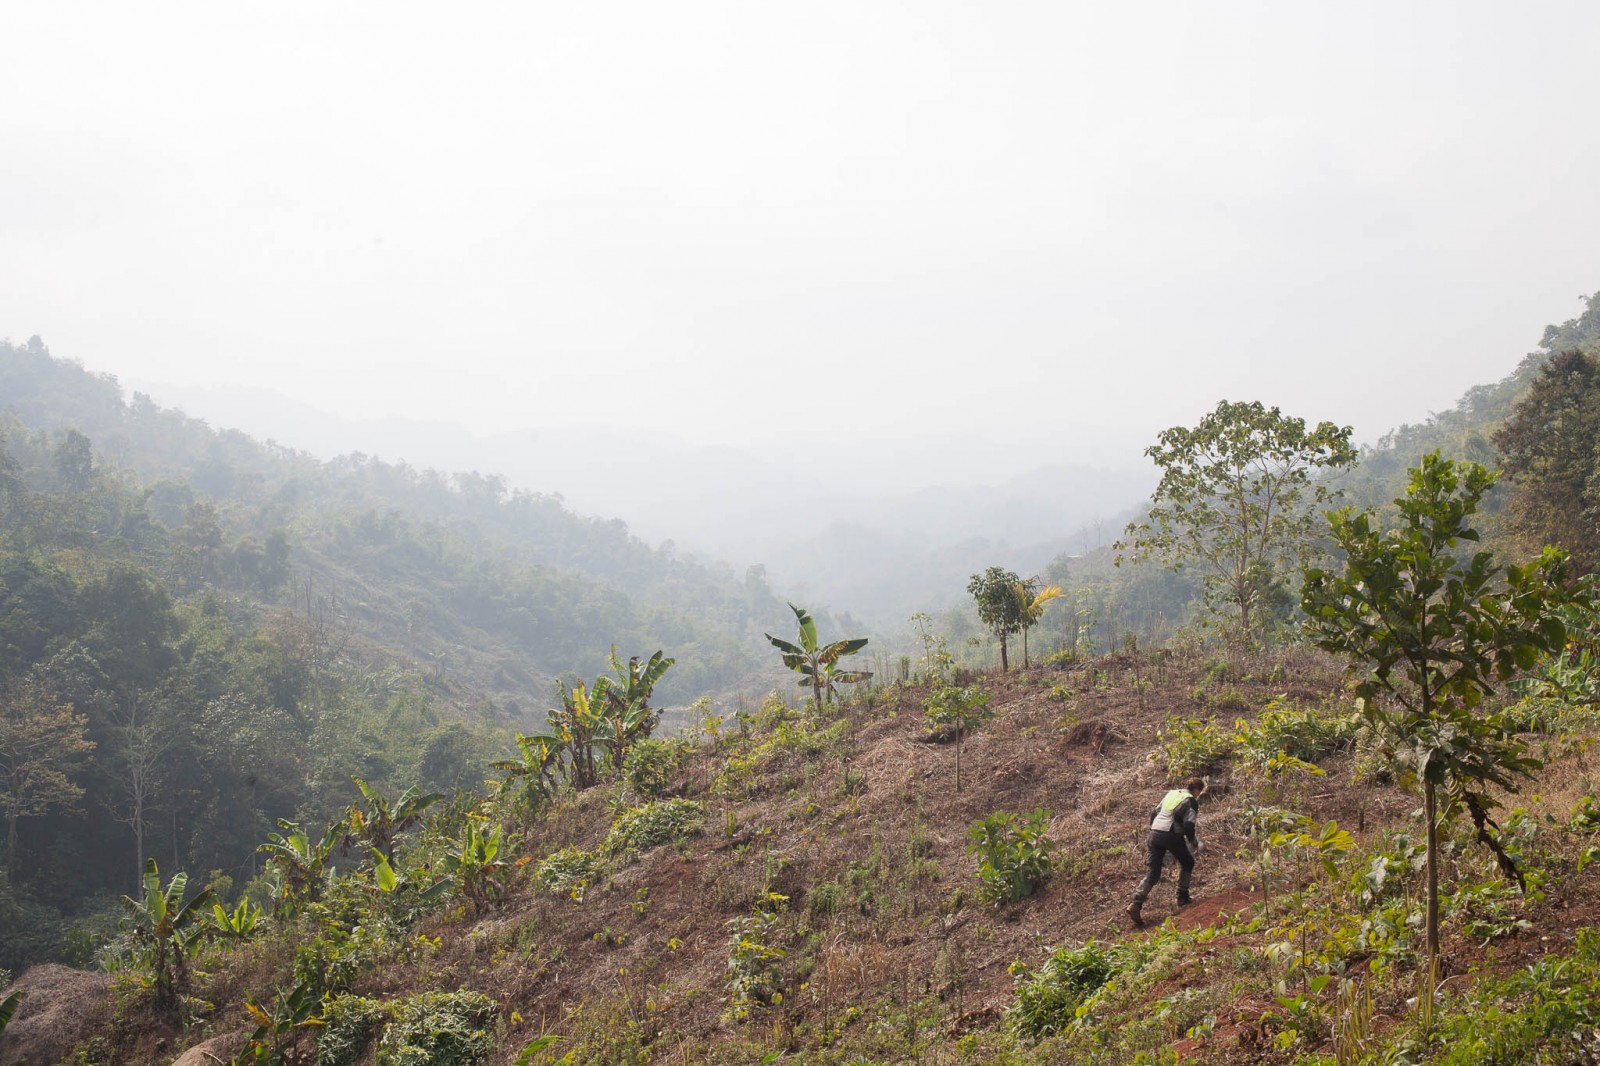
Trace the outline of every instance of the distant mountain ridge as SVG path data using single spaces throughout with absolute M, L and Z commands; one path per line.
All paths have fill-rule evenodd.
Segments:
M 618 520 L 587 519 L 569 511 L 559 496 L 510 490 L 499 475 L 446 474 L 354 454 L 326 461 L 159 407 L 143 393 L 124 401 L 117 380 L 53 358 L 38 337 L 23 346 L 0 342 L 0 414 L 7 436 L 82 432 L 98 462 L 136 474 L 153 512 L 174 525 L 196 501 L 212 503 L 227 541 L 285 531 L 298 572 L 332 590 L 373 638 L 441 668 L 446 664 L 486 690 L 523 706 L 544 706 L 551 676 L 599 671 L 613 643 L 626 654 L 666 647 L 669 654 L 686 651 L 666 693 L 682 700 L 735 683 L 768 665 L 757 653 L 760 632 L 783 624 L 784 606 L 766 587 L 747 585 L 726 568 L 645 545 Z
M 1035 571 L 1056 555 L 1105 544 L 1154 485 L 1155 476 L 1130 442 L 1110 442 L 1098 455 L 1116 454 L 1127 443 L 1124 462 L 1058 462 L 1023 450 L 1023 460 L 997 473 L 977 461 L 976 446 L 957 437 L 938 438 L 926 450 L 945 456 L 974 453 L 960 463 L 918 454 L 915 441 L 864 450 L 845 471 L 825 455 L 795 466 L 758 441 L 745 448 L 695 444 L 666 434 L 613 427 L 606 432 L 577 434 L 550 427 L 482 434 L 450 423 L 393 418 L 364 420 L 342 418 L 271 391 L 173 387 L 181 406 L 210 411 L 250 432 L 328 457 L 358 452 L 440 469 L 495 471 L 509 485 L 548 494 L 574 511 L 620 517 L 636 535 L 679 552 L 728 560 L 738 570 L 762 566 L 772 586 L 885 630 L 898 631 L 911 611 L 941 609 L 963 598 L 966 576 L 1002 557 Z M 619 469 L 656 472 L 629 479 L 626 493 L 617 492 Z

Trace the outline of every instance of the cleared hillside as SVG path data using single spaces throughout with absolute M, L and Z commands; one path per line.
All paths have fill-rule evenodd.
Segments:
M 1588 753 L 1596 722 L 1589 708 L 1546 702 L 1528 720 L 1548 764 L 1504 825 L 1530 880 L 1524 898 L 1464 832 L 1451 840 L 1446 906 L 1446 970 L 1431 1036 L 1422 1035 L 1417 1011 L 1419 875 L 1415 794 L 1387 783 L 1370 747 L 1349 731 L 1338 664 L 1303 652 L 1239 661 L 1197 655 L 1120 656 L 978 680 L 996 714 L 966 736 L 957 792 L 954 743 L 937 741 L 923 715 L 924 687 L 882 688 L 818 719 L 773 699 L 745 722 L 727 721 L 672 746 L 677 767 L 655 798 L 617 779 L 530 814 L 507 789 L 475 810 L 508 824 L 494 896 L 433 906 L 376 888 L 370 865 L 356 868 L 296 917 L 272 921 L 247 944 L 202 952 L 183 1026 L 151 1010 L 132 972 L 116 979 L 122 1024 L 95 1029 L 89 1007 L 52 1053 L 79 1046 L 88 1062 L 168 1063 L 179 1048 L 234 1034 L 209 1049 L 225 1060 L 257 1026 L 244 1001 L 284 1008 L 297 984 L 315 981 L 327 1024 L 257 1031 L 286 1061 L 361 1062 L 615 1063 L 1310 1062 L 1333 1054 L 1336 1023 L 1356 1010 L 1368 1029 L 1338 1045 L 1366 1062 L 1410 1041 L 1417 1061 L 1524 1061 L 1517 1058 L 1448 1059 L 1449 1046 L 1480 1037 L 1492 1010 L 1531 1047 L 1567 1045 L 1506 1022 L 1531 996 L 1491 981 L 1591 947 L 1599 896 L 1577 861 L 1597 833 Z M 1145 909 L 1156 928 L 1133 931 L 1122 911 L 1141 872 L 1148 812 L 1167 786 L 1169 766 L 1212 767 L 1193 907 L 1176 913 L 1169 875 Z M 1034 896 L 998 905 L 982 901 L 968 831 L 979 818 L 1046 808 L 1054 871 Z M 477 1002 L 484 1057 L 401 1057 L 381 1033 L 406 1026 L 421 992 L 464 993 L 437 1006 L 434 1025 Z M 438 810 L 399 853 L 404 878 L 427 883 L 473 815 L 460 805 Z M 368 1000 L 378 1029 L 346 1058 L 331 1057 L 329 1033 Z M 1269 839 L 1268 808 L 1304 816 L 1298 830 L 1327 840 L 1335 819 L 1337 849 Z M 1258 753 L 1290 738 L 1322 769 L 1268 776 Z M 43 989 L 13 1023 L 0 1062 L 17 1062 L 33 1017 L 53 996 Z M 1569 963 L 1550 987 L 1593 979 L 1598 958 Z M 1261 906 L 1263 863 L 1271 871 L 1272 905 Z M 1098 975 L 1082 988 L 1058 976 Z M 560 1037 L 520 1058 L 539 1036 Z

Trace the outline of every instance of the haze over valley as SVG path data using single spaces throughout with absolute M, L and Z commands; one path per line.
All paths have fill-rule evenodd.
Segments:
M 834 2 L 231 4 L 3 4 L 0 199 L 0 1066 L 1333 1066 L 1600 1062 L 1600 785 L 1600 135 L 1600 4 L 1576 0 L 1343 5 Z

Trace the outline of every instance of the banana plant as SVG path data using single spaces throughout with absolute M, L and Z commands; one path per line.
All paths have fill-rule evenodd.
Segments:
M 491 767 L 508 774 L 507 783 L 514 778 L 526 778 L 527 797 L 532 807 L 537 802 L 532 799 L 536 791 L 544 800 L 553 798 L 559 786 L 565 740 L 557 733 L 526 734 L 518 732 L 515 737 L 521 754 L 521 760 L 498 760 L 491 763 Z
M 612 772 L 621 773 L 630 746 L 651 735 L 658 717 L 648 703 L 655 685 L 675 661 L 659 650 L 646 660 L 634 655 L 624 665 L 613 648 L 609 661 L 617 676 L 600 675 L 591 686 L 557 684 L 562 706 L 548 711 L 549 732 L 531 735 L 517 734 L 523 762 L 502 761 L 493 764 L 496 768 L 533 779 L 542 793 L 552 796 L 563 767 L 573 788 L 581 790 L 595 786 L 601 777 L 597 748 L 608 752 Z
M 400 895 L 418 883 L 397 870 L 388 857 L 376 849 L 372 849 L 373 869 L 372 888 L 382 895 Z M 425 904 L 438 899 L 450 886 L 449 878 L 442 878 L 415 893 L 416 903 Z
M 280 908 L 287 914 L 292 914 L 302 903 L 316 901 L 320 896 L 324 881 L 331 870 L 326 861 L 341 837 L 336 826 L 329 826 L 319 841 L 313 842 L 301 825 L 287 820 L 279 820 L 282 833 L 271 833 L 269 842 L 259 845 L 258 850 L 268 855 L 270 863 L 277 867 L 281 877 Z
M 630 704 L 612 703 L 608 705 L 595 738 L 596 744 L 607 749 L 613 773 L 620 772 L 625 763 L 628 750 L 636 740 L 648 737 L 653 721 L 653 711 L 642 703 L 635 702 Z
M 619 658 L 613 646 L 609 661 L 616 676 L 607 693 L 608 705 L 613 709 L 637 705 L 646 710 L 655 685 L 675 663 L 675 658 L 664 657 L 664 651 L 659 649 L 646 661 L 637 656 L 630 657 L 625 665 Z M 643 730 L 646 737 L 653 729 L 656 722 L 653 717 Z
M 306 975 L 288 993 L 280 993 L 268 1006 L 247 998 L 244 1003 L 247 1010 L 258 1026 L 249 1038 L 245 1054 L 259 1066 L 284 1066 L 295 1045 L 298 1030 L 326 1024 L 319 1013 L 324 1003 L 318 980 Z M 243 1054 L 236 1061 L 245 1061 Z
M 224 939 L 241 940 L 248 939 L 257 929 L 261 921 L 263 913 L 260 907 L 252 904 L 248 899 L 241 899 L 233 911 L 229 911 L 219 902 L 214 902 L 207 932 Z
M 612 647 L 610 664 L 616 676 L 606 687 L 604 719 L 606 724 L 599 739 L 609 749 L 613 772 L 620 773 L 625 763 L 628 749 L 639 740 L 649 738 L 658 722 L 658 714 L 648 706 L 655 685 L 676 660 L 665 655 L 659 648 L 647 661 L 633 655 L 624 665 Z
M 442 865 L 454 878 L 461 893 L 472 903 L 475 914 L 480 912 L 485 904 L 499 898 L 504 890 L 501 878 L 510 865 L 499 858 L 502 845 L 502 826 L 496 825 L 491 828 L 474 819 L 467 822 L 462 838 L 447 851 Z
M 187 980 L 187 956 L 205 930 L 203 922 L 204 908 L 212 901 L 213 891 L 207 887 L 185 904 L 189 875 L 179 872 L 163 889 L 155 858 L 147 861 L 143 881 L 143 897 L 137 900 L 127 896 L 120 897 L 135 940 L 149 946 L 151 972 L 158 1006 L 169 1009 L 177 1005 L 179 991 Z
M 800 675 L 802 688 L 809 685 L 813 691 L 817 712 L 822 710 L 825 694 L 833 695 L 836 684 L 865 681 L 873 677 L 870 671 L 841 670 L 837 664 L 841 658 L 856 654 L 868 644 L 868 638 L 857 638 L 835 641 L 826 645 L 820 644 L 815 622 L 807 611 L 790 603 L 789 607 L 796 615 L 799 632 L 798 644 L 765 633 L 766 638 L 781 654 L 784 665 Z
M 348 830 L 341 847 L 346 854 L 351 846 L 362 845 L 388 853 L 392 851 L 395 836 L 418 821 L 429 807 L 443 799 L 445 794 L 438 792 L 423 794 L 418 786 L 409 787 L 391 804 L 383 794 L 372 788 L 362 778 L 352 777 L 364 798 L 364 804 L 350 806 L 345 817 Z
M 566 749 L 570 778 L 574 788 L 581 790 L 593 787 L 599 780 L 598 761 L 595 754 L 599 739 L 605 727 L 605 713 L 611 682 L 608 677 L 602 676 L 596 680 L 592 689 L 586 689 L 581 682 L 568 689 L 564 683 L 557 684 L 563 707 L 550 710 L 549 722 L 555 735 L 559 736 Z

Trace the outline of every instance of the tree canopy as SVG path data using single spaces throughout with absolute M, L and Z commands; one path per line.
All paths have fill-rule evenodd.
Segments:
M 1600 439 L 1600 360 L 1575 348 L 1554 355 L 1541 369 L 1531 387 L 1493 438 L 1503 457 L 1504 469 L 1516 488 L 1509 505 L 1512 531 L 1530 548 L 1553 542 L 1567 549 L 1579 570 L 1590 572 L 1600 563 L 1600 546 L 1594 509 L 1600 485 L 1596 462 L 1596 444 Z
M 967 588 L 976 603 L 980 620 L 995 636 L 1000 644 L 1002 672 L 1008 672 L 1008 638 L 1023 629 L 1028 622 L 1027 609 L 1017 591 L 1022 582 L 1015 572 L 996 566 L 992 566 L 982 573 L 972 575 Z
M 1154 556 L 1173 568 L 1195 567 L 1201 574 L 1208 604 L 1220 615 L 1232 611 L 1232 635 L 1244 644 L 1254 641 L 1260 623 L 1259 610 L 1296 565 L 1309 559 L 1322 527 L 1317 512 L 1333 495 L 1325 483 L 1313 479 L 1318 473 L 1353 465 L 1357 454 L 1350 442 L 1351 428 L 1324 421 L 1309 429 L 1304 421 L 1258 402 L 1236 403 L 1223 400 L 1193 428 L 1177 426 L 1165 430 L 1145 452 L 1163 472 L 1145 520 L 1128 524 L 1123 538 L 1114 545 L 1119 557 L 1142 562 Z

